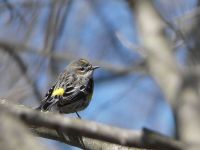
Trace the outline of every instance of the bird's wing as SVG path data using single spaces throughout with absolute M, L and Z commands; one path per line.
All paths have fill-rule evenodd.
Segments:
M 46 94 L 44 99 L 41 101 L 47 101 L 51 96 L 55 88 L 55 85 L 53 85 Z
M 63 81 L 64 82 L 68 85 L 70 85 L 73 81 L 71 76 L 65 71 L 61 73 L 60 74 L 58 77 L 57 81 L 49 90 L 46 94 L 44 99 L 43 99 L 39 108 L 41 110 L 45 111 L 50 110 L 52 106 L 56 104 L 59 100 L 59 96 L 63 96 L 61 95 L 57 95 L 57 96 L 55 95 L 57 94 L 53 95 L 55 93 L 61 94 L 60 93 L 56 91 L 60 91 L 56 89 L 60 87 L 61 87 L 60 89 L 62 89 L 62 85 Z
M 58 105 L 61 106 L 68 105 L 82 99 L 86 96 L 85 89 L 84 91 L 85 85 L 84 88 L 82 84 L 82 86 L 78 85 L 70 85 L 68 86 L 67 86 L 62 97 L 63 98 L 59 100 Z
M 49 107 L 53 101 L 53 97 L 52 99 L 51 96 L 54 90 L 55 86 L 56 85 L 52 86 L 46 94 L 45 97 L 41 102 L 41 104 L 37 109 L 44 111 L 50 110 L 49 109 Z
M 63 98 L 59 100 L 58 105 L 62 107 L 62 106 L 71 104 L 76 102 L 80 100 L 82 100 L 88 96 L 92 96 L 91 95 L 93 91 L 93 79 L 89 79 L 91 80 L 86 80 L 85 83 L 79 84 L 80 83 L 76 83 L 76 85 L 71 85 L 67 86 L 62 97 Z

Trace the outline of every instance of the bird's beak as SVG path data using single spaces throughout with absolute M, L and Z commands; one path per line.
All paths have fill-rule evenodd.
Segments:
M 93 71 L 94 70 L 101 67 L 97 66 L 92 66 Z

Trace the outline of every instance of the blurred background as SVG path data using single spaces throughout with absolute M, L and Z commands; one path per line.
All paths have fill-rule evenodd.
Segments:
M 5 98 L 16 103 L 20 103 L 32 107 L 37 107 L 45 94 L 55 81 L 58 75 L 65 67 L 69 63 L 75 59 L 84 58 L 101 67 L 95 73 L 95 88 L 93 97 L 89 107 L 85 110 L 79 113 L 83 119 L 90 120 L 118 127 L 130 129 L 139 129 L 146 127 L 160 132 L 169 136 L 175 136 L 175 127 L 174 120 L 170 106 L 165 100 L 163 94 L 153 78 L 149 76 L 144 66 L 145 50 L 142 48 L 134 14 L 128 0 L 41 0 L 0 0 L 0 97 Z M 198 61 L 199 51 L 198 53 L 199 36 L 198 32 L 199 10 L 199 0 L 154 0 L 153 4 L 162 17 L 166 24 L 166 31 L 174 44 L 174 52 L 181 67 L 183 68 L 188 65 L 194 66 Z M 79 149 L 46 139 L 39 139 L 51 149 Z M 77 117 L 73 114 L 70 114 L 71 117 Z

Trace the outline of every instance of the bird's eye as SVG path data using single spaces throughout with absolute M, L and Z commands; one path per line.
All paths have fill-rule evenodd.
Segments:
M 84 67 L 82 67 L 78 70 L 83 71 L 84 71 Z

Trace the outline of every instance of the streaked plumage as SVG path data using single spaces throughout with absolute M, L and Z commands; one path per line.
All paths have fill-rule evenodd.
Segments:
M 94 83 L 93 80 L 93 71 L 97 68 L 99 67 L 95 66 L 92 66 L 87 60 L 83 59 L 78 59 L 80 60 L 75 61 L 68 65 L 65 69 L 58 77 L 57 81 L 47 93 L 44 99 L 43 99 L 39 108 L 42 111 L 57 111 L 61 113 L 73 113 L 85 109 L 89 104 L 92 96 Z

